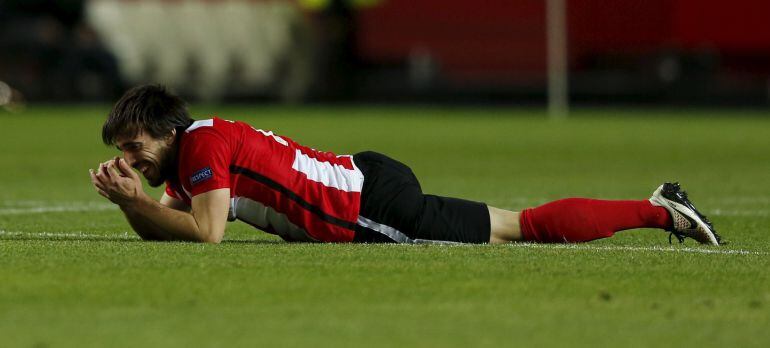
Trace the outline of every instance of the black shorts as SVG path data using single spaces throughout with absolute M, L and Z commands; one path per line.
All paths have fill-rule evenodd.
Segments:
M 362 152 L 353 156 L 355 163 L 364 175 L 360 212 L 354 242 L 412 243 L 430 241 L 442 241 L 472 243 L 488 243 L 490 236 L 490 219 L 487 204 L 459 199 L 423 194 L 419 182 L 409 167 L 384 155 L 374 152 Z

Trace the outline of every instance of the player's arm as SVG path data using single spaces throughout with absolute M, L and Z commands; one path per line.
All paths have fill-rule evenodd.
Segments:
M 131 211 L 121 208 L 129 224 L 136 233 L 144 240 L 159 241 L 170 240 L 170 237 L 165 235 L 160 228 L 142 216 Z
M 181 200 L 171 196 L 164 192 L 162 196 L 159 201 L 160 204 L 168 207 L 172 209 L 190 213 L 191 207 Z
M 192 209 L 190 213 L 177 210 L 161 204 L 145 194 L 129 203 L 120 205 L 133 227 L 135 222 L 141 225 L 135 227 L 151 227 L 151 231 L 162 240 L 179 240 L 214 243 L 219 243 L 223 237 L 227 220 L 229 197 L 229 189 L 225 188 L 206 192 L 192 197 Z
M 190 213 L 174 209 L 154 200 L 143 191 L 139 177 L 123 160 L 117 158 L 106 165 L 102 164 L 97 173 L 91 172 L 92 181 L 99 194 L 109 199 L 120 206 L 131 225 L 139 235 L 146 239 L 167 240 L 182 240 L 202 242 L 219 243 L 223 237 L 226 223 L 229 205 L 229 188 L 217 189 L 194 196 L 192 200 L 192 209 Z
M 165 234 L 160 227 L 131 210 L 121 208 L 126 216 L 127 220 L 134 230 L 142 239 L 147 240 L 163 241 L 164 240 L 172 240 L 172 237 Z M 159 202 L 162 205 L 172 209 L 188 213 L 190 212 L 190 207 L 184 202 L 169 195 L 164 193 Z

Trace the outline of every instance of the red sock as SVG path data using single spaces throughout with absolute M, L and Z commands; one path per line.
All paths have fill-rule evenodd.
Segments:
M 637 201 L 633 200 L 600 200 L 580 198 L 570 198 L 551 202 L 535 208 L 525 209 L 520 215 L 520 224 L 523 237 L 525 241 L 533 241 L 547 243 L 559 243 L 582 242 L 609 237 L 619 231 L 637 228 L 659 228 L 663 229 L 671 226 L 672 220 L 666 208 L 652 205 L 648 200 Z

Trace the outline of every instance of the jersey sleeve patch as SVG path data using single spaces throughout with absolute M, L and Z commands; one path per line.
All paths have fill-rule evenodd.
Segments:
M 194 186 L 198 184 L 206 181 L 214 177 L 214 173 L 210 167 L 206 167 L 204 168 L 199 170 L 194 173 L 190 178 L 191 187 L 192 186 Z

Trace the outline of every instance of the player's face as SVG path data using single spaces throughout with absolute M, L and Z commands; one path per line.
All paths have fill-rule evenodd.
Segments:
M 130 166 L 141 172 L 148 182 L 150 186 L 155 187 L 159 186 L 167 179 L 173 163 L 173 153 L 174 133 L 165 138 L 156 139 L 141 131 L 135 138 L 117 138 L 116 145 L 118 150 L 122 152 L 125 159 Z

